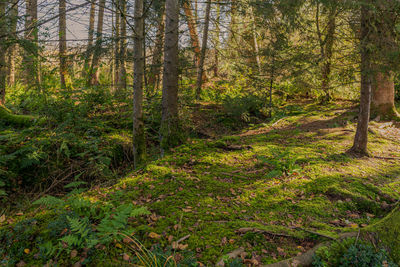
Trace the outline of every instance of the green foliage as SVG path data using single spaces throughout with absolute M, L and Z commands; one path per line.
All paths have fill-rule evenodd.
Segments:
M 255 95 L 241 95 L 233 96 L 227 95 L 223 100 L 223 104 L 228 116 L 230 116 L 235 119 L 239 119 L 245 122 L 249 122 L 255 117 L 259 117 L 263 115 L 262 110 L 264 105 L 264 101 L 259 97 Z
M 353 266 L 367 267 L 371 266 L 375 267 L 382 266 L 388 266 L 393 267 L 397 266 L 389 257 L 386 251 L 382 249 L 377 249 L 368 243 L 357 241 L 353 238 L 342 241 L 333 243 L 331 246 L 318 249 L 314 257 L 313 266 L 321 267 L 336 266 L 344 266 L 342 267 Z
M 298 173 L 301 169 L 297 162 L 298 160 L 296 156 L 288 150 L 284 150 L 274 149 L 272 151 L 273 157 L 269 158 L 262 156 L 257 157 L 260 163 L 269 165 L 273 169 L 267 174 L 267 178 L 272 178 L 279 177 L 283 175 L 287 175 L 288 176 L 294 173 Z

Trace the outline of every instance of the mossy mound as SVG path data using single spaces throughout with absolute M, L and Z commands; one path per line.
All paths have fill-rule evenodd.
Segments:
M 369 232 L 377 234 L 377 236 L 389 250 L 392 258 L 396 261 L 396 263 L 400 264 L 400 208 L 399 206 L 383 219 L 375 224 L 369 226 L 366 230 Z
M 6 123 L 4 124 L 9 124 L 15 126 L 29 126 L 33 124 L 34 122 L 38 120 L 39 119 L 35 117 L 30 115 L 18 115 L 12 114 L 12 112 L 8 109 L 2 105 L 0 105 L 0 121 Z

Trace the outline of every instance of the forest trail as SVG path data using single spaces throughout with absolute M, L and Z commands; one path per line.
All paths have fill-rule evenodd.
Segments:
M 102 205 L 111 204 L 117 206 L 130 203 L 147 207 L 152 214 L 134 223 L 138 230 L 134 235 L 147 247 L 157 244 L 162 246 L 171 245 L 180 238 L 185 237 L 178 248 L 178 256 L 189 250 L 195 252 L 197 260 L 206 265 L 215 264 L 221 256 L 242 246 L 247 253 L 242 255 L 246 262 L 265 264 L 291 257 L 306 251 L 324 240 L 323 235 L 337 237 L 339 233 L 357 230 L 378 221 L 388 213 L 400 194 L 394 189 L 400 185 L 398 164 L 400 155 L 399 143 L 388 139 L 382 139 L 378 130 L 387 129 L 384 123 L 374 122 L 370 134 L 370 151 L 376 158 L 353 158 L 343 153 L 350 147 L 355 130 L 356 112 L 350 104 L 315 109 L 313 105 L 303 106 L 302 110 L 271 123 L 256 125 L 237 134 L 214 139 L 196 139 L 173 150 L 171 154 L 150 164 L 144 169 L 132 173 L 121 179 L 116 185 L 106 188 L 98 186 L 83 194 L 83 198 Z M 121 251 L 125 249 L 118 246 L 110 250 Z M 254 228 L 256 232 L 246 230 L 242 228 Z M 26 212 L 25 217 L 36 216 Z M 115 252 L 106 252 L 110 255 L 119 255 Z M 321 237 L 309 232 L 321 233 Z

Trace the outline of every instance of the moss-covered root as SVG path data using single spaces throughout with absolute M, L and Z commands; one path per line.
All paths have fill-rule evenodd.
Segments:
M 7 124 L 18 126 L 29 126 L 33 124 L 37 119 L 36 117 L 28 115 L 18 115 L 12 114 L 12 112 L 8 109 L 2 105 L 0 105 L 0 121 L 4 122 Z
M 372 233 L 376 233 L 381 241 L 388 247 L 392 258 L 398 264 L 400 264 L 400 206 L 399 206 L 383 219 L 377 223 L 369 226 L 365 230 Z

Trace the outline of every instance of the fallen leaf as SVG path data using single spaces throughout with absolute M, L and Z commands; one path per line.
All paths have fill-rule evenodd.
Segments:
M 123 256 L 123 260 L 128 261 L 130 260 L 130 256 L 128 254 L 124 253 Z
M 0 223 L 3 223 L 6 219 L 5 215 L 3 214 L 4 215 L 0 216 Z
M 72 250 L 70 254 L 70 256 L 71 258 L 75 258 L 78 254 L 77 250 Z
M 25 250 L 24 248 L 24 253 L 27 254 L 31 253 L 30 252 L 30 249 L 26 248 Z
M 155 239 L 159 239 L 162 237 L 160 235 L 154 232 L 150 232 L 152 233 L 149 233 L 149 237 Z

